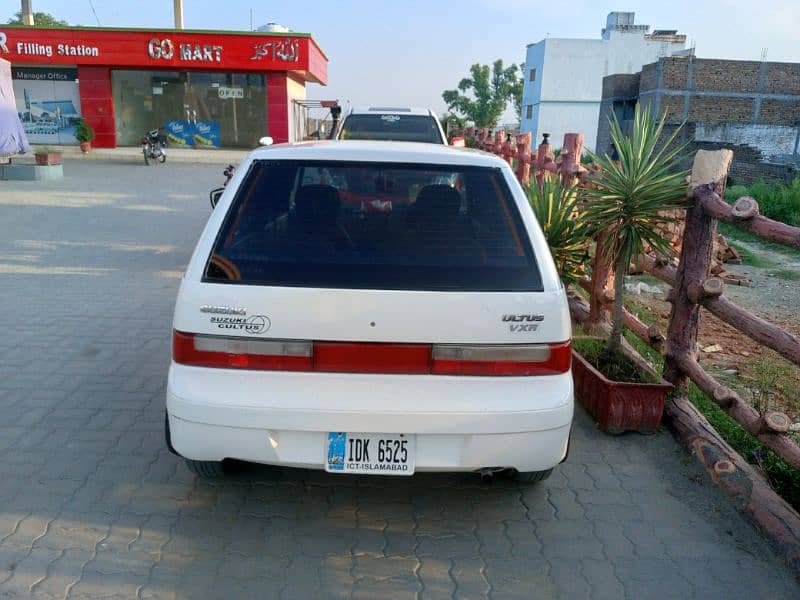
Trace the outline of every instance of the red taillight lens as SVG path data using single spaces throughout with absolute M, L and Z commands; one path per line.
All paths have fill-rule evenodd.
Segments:
M 431 372 L 431 346 L 424 344 L 351 343 L 342 343 L 314 342 L 314 370 L 328 372 L 347 372 L 397 374 L 425 374 Z
M 196 366 L 258 370 L 306 371 L 356 373 L 464 375 L 487 376 L 523 376 L 560 374 L 568 371 L 571 363 L 571 343 L 522 345 L 448 345 L 324 342 L 250 339 L 191 334 L 173 331 L 173 358 L 177 363 Z

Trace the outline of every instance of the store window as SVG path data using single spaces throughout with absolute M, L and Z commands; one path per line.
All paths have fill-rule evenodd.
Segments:
M 80 100 L 76 68 L 34 68 L 12 67 L 12 82 L 17 111 L 30 144 L 73 145 L 78 142 L 74 136 L 75 127 L 80 119 Z
M 112 72 L 112 91 L 115 109 L 117 145 L 137 145 L 142 135 L 149 130 L 161 127 L 171 147 L 255 147 L 262 136 L 268 135 L 265 79 L 264 74 L 118 70 Z

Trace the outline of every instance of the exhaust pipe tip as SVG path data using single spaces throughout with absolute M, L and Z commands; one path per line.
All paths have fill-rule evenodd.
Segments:
M 481 482 L 485 484 L 489 484 L 493 482 L 495 474 L 495 469 L 489 468 L 482 468 L 479 472 L 481 478 Z

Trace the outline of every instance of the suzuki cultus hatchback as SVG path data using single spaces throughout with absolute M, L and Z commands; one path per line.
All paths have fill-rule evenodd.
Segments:
M 543 480 L 566 455 L 573 412 L 573 390 L 570 369 L 570 323 L 565 293 L 539 227 L 509 166 L 493 155 L 426 144 L 334 141 L 274 146 L 253 151 L 238 168 L 206 226 L 183 278 L 175 308 L 172 357 L 167 392 L 167 442 L 195 473 L 209 478 L 223 474 L 223 460 L 232 459 L 349 474 L 410 475 L 417 471 L 506 471 L 525 481 Z

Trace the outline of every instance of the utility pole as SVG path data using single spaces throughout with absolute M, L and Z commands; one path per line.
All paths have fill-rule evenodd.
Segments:
M 32 9 L 31 0 L 21 0 L 22 24 L 29 26 L 34 26 L 34 21 Z
M 175 29 L 184 29 L 183 8 L 183 0 L 173 0 L 174 10 L 174 15 Z

